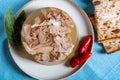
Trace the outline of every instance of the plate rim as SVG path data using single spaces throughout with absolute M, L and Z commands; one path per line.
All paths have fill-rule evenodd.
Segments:
M 83 17 L 84 15 L 85 20 L 89 22 L 86 23 L 88 23 L 91 29 L 89 30 L 91 34 L 92 35 L 92 39 L 93 43 L 92 42 L 92 47 L 91 52 L 93 50 L 94 44 L 94 30 L 92 26 L 92 24 L 89 18 L 86 13 L 81 7 L 76 4 L 71 0 L 63 0 L 71 3 L 76 7 L 77 7 L 77 10 L 78 8 L 81 13 Z M 17 64 L 16 60 L 14 58 L 12 53 L 11 52 L 10 46 L 11 47 L 12 47 L 9 43 L 8 41 L 8 45 L 10 53 L 10 54 L 12 57 L 17 66 L 27 75 L 33 78 L 38 79 L 40 79 L 38 77 L 34 75 L 34 76 L 24 71 L 19 65 L 20 64 Z M 16 12 L 15 17 L 16 19 L 18 16 L 22 11 L 24 7 L 30 4 L 35 1 L 43 1 L 41 0 L 32 0 L 30 1 L 25 4 Z M 59 79 L 61 80 L 62 79 L 63 80 L 67 78 L 72 76 L 82 69 L 88 61 L 89 59 L 83 64 L 83 65 L 74 72 L 66 77 L 62 78 Z M 90 30 L 91 30 L 92 31 L 90 31 Z M 41 77 L 41 79 L 42 79 L 42 78 Z

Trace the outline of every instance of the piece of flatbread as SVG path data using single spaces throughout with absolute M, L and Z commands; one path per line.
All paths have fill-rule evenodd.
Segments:
M 114 38 L 116 39 L 112 39 L 105 41 L 102 42 L 105 49 L 108 54 L 109 54 L 116 51 L 120 50 L 120 38 Z
M 120 0 L 93 0 L 94 8 L 94 15 L 96 26 L 98 37 L 98 42 L 101 43 L 106 40 L 117 38 L 119 37 L 120 39 Z
M 116 38 L 114 39 L 110 39 L 102 42 L 103 45 L 107 53 L 109 54 L 116 51 L 120 50 L 120 38 Z M 94 15 L 93 15 L 89 17 L 96 31 L 97 31 L 96 27 L 96 23 L 94 17 Z

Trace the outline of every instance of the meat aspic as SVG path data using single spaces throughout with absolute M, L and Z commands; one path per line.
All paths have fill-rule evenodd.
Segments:
M 73 42 L 72 44 L 72 39 L 70 33 L 71 35 L 73 27 L 75 27 L 73 22 L 69 15 L 65 12 L 59 9 L 55 8 L 47 8 L 47 13 L 44 20 L 43 20 L 38 16 L 36 16 L 34 20 L 34 24 L 24 24 L 21 34 L 22 38 L 22 43 L 25 49 L 29 54 L 33 56 L 33 57 L 36 61 L 41 63 L 42 62 L 50 62 L 61 61 L 65 59 L 66 59 L 66 57 L 70 55 L 73 50 L 74 46 Z

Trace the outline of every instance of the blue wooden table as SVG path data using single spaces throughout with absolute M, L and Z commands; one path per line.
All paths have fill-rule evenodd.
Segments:
M 102 46 L 102 45 L 97 43 L 96 35 L 95 34 L 95 39 L 93 51 L 92 50 L 93 54 L 92 55 L 85 66 L 75 74 L 72 76 L 67 78 L 66 80 L 120 80 L 120 52 L 116 52 L 110 55 L 107 55 L 104 50 Z M 11 56 L 9 51 L 8 48 L 6 36 L 4 29 L 4 15 L 8 8 L 10 7 L 14 13 L 14 14 L 26 3 L 30 1 L 28 0 L 0 0 L 0 80 L 35 80 L 37 79 L 32 78 L 21 71 L 15 63 Z M 91 0 L 73 0 L 75 3 L 85 10 L 85 12 L 89 15 L 93 13 L 93 6 Z

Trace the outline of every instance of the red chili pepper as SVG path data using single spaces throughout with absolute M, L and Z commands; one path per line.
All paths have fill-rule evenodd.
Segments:
M 79 53 L 80 52 L 79 56 L 74 57 L 70 62 L 70 66 L 73 68 L 78 65 L 82 66 L 85 61 L 90 57 L 92 53 L 91 54 L 92 42 L 92 35 L 88 35 L 84 40 L 80 47 Z M 84 54 L 83 55 L 83 53 L 84 53 Z
M 87 52 L 87 53 L 79 55 L 79 56 L 73 58 L 70 62 L 70 66 L 73 68 L 78 65 L 82 66 L 83 63 L 90 57 L 92 53 L 91 52 Z
M 87 53 L 80 55 L 79 59 L 79 63 L 78 64 L 80 65 L 84 63 L 82 62 L 84 62 L 93 54 L 91 52 L 87 52 Z
M 79 60 L 79 56 L 72 58 L 72 60 L 70 62 L 70 66 L 73 68 L 79 64 L 80 63 Z
M 91 46 L 92 42 L 92 35 L 88 35 L 84 40 L 82 44 L 81 45 L 79 50 L 80 54 L 88 52 L 88 50 L 92 50 L 88 48 Z

